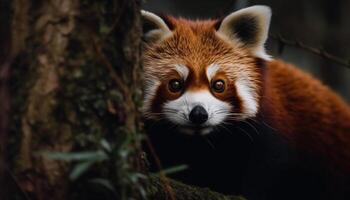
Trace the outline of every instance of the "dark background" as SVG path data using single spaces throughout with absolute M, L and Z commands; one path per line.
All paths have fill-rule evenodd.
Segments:
M 215 18 L 245 7 L 255 5 L 267 5 L 271 7 L 273 12 L 272 20 L 270 30 L 270 34 L 277 35 L 279 34 L 290 40 L 299 41 L 312 47 L 323 50 L 343 59 L 350 61 L 350 0 L 292 0 L 288 1 L 284 0 L 264 0 L 260 1 L 254 0 L 145 0 L 143 4 L 143 9 L 157 13 L 166 14 L 194 19 Z M 350 102 L 350 69 L 335 62 L 299 48 L 291 46 L 284 46 L 283 51 L 279 51 L 279 44 L 276 39 L 269 38 L 267 45 L 268 53 L 275 58 L 280 58 L 286 61 L 294 64 L 306 71 L 311 73 L 327 85 L 331 87 L 345 98 L 347 102 Z

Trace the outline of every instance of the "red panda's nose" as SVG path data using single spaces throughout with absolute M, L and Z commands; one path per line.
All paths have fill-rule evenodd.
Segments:
M 195 124 L 198 125 L 202 124 L 207 121 L 208 117 L 208 113 L 207 112 L 202 106 L 198 105 L 194 107 L 190 113 L 189 116 L 190 121 Z

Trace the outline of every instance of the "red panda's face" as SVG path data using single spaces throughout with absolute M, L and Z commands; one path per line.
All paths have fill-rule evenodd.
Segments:
M 175 124 L 185 132 L 190 133 L 197 132 L 201 134 L 209 133 L 213 128 L 231 120 L 243 120 L 254 117 L 257 113 L 259 108 L 259 98 L 261 74 L 259 65 L 260 61 L 267 58 L 260 40 L 266 38 L 261 27 L 263 23 L 262 17 L 257 13 L 251 17 L 251 12 L 238 12 L 230 15 L 221 22 L 218 29 L 218 21 L 201 21 L 195 22 L 182 19 L 167 18 L 168 25 L 159 17 L 147 12 L 143 12 L 144 20 L 155 27 L 145 32 L 146 40 L 143 58 L 143 65 L 145 73 L 145 84 L 144 113 L 146 117 L 158 120 L 165 119 Z M 230 34 L 230 27 L 234 26 L 238 29 L 250 25 L 248 32 L 244 30 L 244 40 L 238 37 L 239 33 Z M 258 7 L 259 12 L 267 7 Z M 236 25 L 232 21 L 243 24 Z

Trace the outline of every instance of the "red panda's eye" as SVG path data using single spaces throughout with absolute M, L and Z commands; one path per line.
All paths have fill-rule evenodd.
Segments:
M 214 91 L 215 92 L 220 93 L 224 91 L 225 89 L 225 82 L 222 80 L 217 80 L 212 83 L 212 88 Z
M 180 92 L 182 90 L 183 86 L 183 82 L 180 80 L 174 79 L 169 82 L 169 86 L 168 86 L 170 91 L 174 93 Z

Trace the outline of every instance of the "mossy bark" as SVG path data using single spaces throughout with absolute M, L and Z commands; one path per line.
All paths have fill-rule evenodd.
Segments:
M 180 200 L 245 200 L 245 198 L 238 196 L 229 196 L 218 193 L 211 190 L 207 188 L 201 188 L 187 185 L 173 180 L 161 178 L 157 176 L 152 176 L 149 183 L 148 188 L 150 199 L 157 200 L 175 200 L 173 199 Z
M 8 177 L 6 171 L 5 165 L 6 161 L 5 156 L 7 152 L 5 146 L 6 138 L 6 134 L 8 131 L 9 109 L 9 97 L 8 84 L 7 84 L 9 76 L 9 67 L 8 58 L 9 54 L 8 50 L 10 46 L 11 35 L 9 30 L 10 28 L 10 9 L 9 2 L 5 0 L 0 0 L 0 184 L 6 182 Z M 6 192 L 6 187 L 0 187 L 0 196 Z
M 138 117 L 141 93 L 139 57 L 140 33 L 139 2 L 124 0 L 117 1 L 61 0 L 34 1 L 17 0 L 5 2 L 8 7 L 12 9 L 10 34 L 12 35 L 10 54 L 7 59 L 10 63 L 11 77 L 8 85 L 12 99 L 11 104 L 12 114 L 10 118 L 10 127 L 6 144 L 7 154 L 7 170 L 11 175 L 8 181 L 12 181 L 14 186 L 8 198 L 55 199 L 69 199 L 70 183 L 68 177 L 70 167 L 69 163 L 50 159 L 40 156 L 40 152 L 46 151 L 65 152 L 88 150 L 96 149 L 98 145 L 96 141 L 105 138 L 115 141 L 130 137 L 139 132 L 140 127 Z M 137 148 L 138 143 L 129 143 Z

